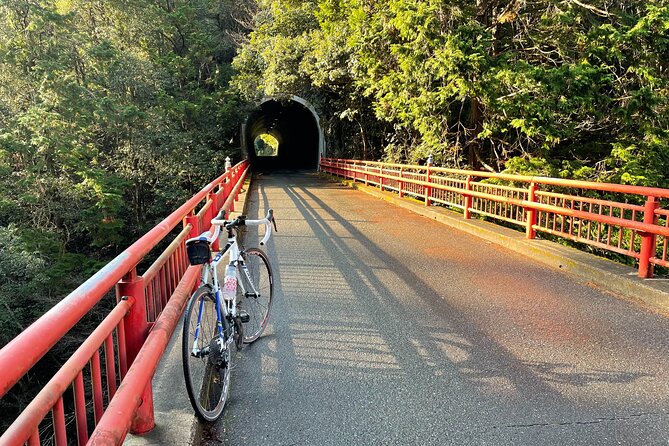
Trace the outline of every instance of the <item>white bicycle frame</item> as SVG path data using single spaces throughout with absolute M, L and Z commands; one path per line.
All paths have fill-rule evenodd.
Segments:
M 226 253 L 230 254 L 228 264 L 234 267 L 237 284 L 241 289 L 243 295 L 248 295 L 242 279 L 238 275 L 238 266 L 240 262 L 240 252 L 237 240 L 236 228 L 232 228 L 225 246 L 210 262 L 204 265 L 201 280 L 203 285 L 209 283 L 209 274 L 212 278 L 212 285 L 215 297 L 217 317 L 217 327 L 221 341 L 223 337 L 223 331 L 222 320 L 230 316 L 234 319 L 237 315 L 237 292 L 232 300 L 224 300 L 225 306 L 221 306 L 221 292 L 218 274 L 218 266 Z M 211 220 L 211 224 L 215 226 L 213 235 L 208 231 L 193 239 L 187 240 L 207 240 L 210 245 L 219 237 L 222 227 L 232 222 L 216 218 Z M 256 226 L 265 225 L 265 234 L 260 243 L 261 246 L 266 244 L 271 235 L 271 224 L 273 217 L 272 209 L 263 220 L 244 220 L 244 226 Z M 198 313 L 198 321 L 192 349 L 192 355 L 197 356 L 199 352 L 198 345 L 198 336 L 200 328 L 202 308 L 202 303 Z M 253 282 L 247 267 L 242 260 L 241 265 L 249 285 L 254 288 Z M 233 342 L 233 336 L 229 337 L 226 347 Z M 258 289 L 250 290 L 252 294 L 258 295 Z

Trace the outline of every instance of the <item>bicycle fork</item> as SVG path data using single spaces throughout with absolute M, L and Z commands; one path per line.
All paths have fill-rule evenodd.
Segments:
M 194 335 L 194 339 L 192 347 L 191 355 L 198 358 L 210 355 L 211 350 L 211 345 L 205 346 L 202 349 L 198 348 L 199 336 L 201 329 L 201 324 L 204 307 L 204 296 L 199 303 L 197 324 Z M 217 290 L 215 300 L 217 319 L 217 327 L 218 335 L 215 339 L 219 351 L 225 351 L 231 343 L 233 338 L 232 333 L 228 340 L 224 341 L 224 337 L 222 321 L 223 315 L 221 312 L 220 301 L 218 297 L 218 292 Z
M 204 304 L 204 295 L 199 303 L 198 316 L 197 323 L 194 335 L 194 339 L 192 348 L 191 355 L 197 358 L 200 358 L 209 355 L 210 346 L 206 346 L 201 349 L 198 348 L 198 344 L 199 336 L 201 328 L 201 321 L 203 312 Z
M 244 281 L 238 281 L 239 286 L 240 285 L 242 293 L 245 297 L 252 297 L 256 298 L 259 297 L 259 294 L 255 287 L 251 278 L 251 276 L 247 267 L 244 262 L 240 262 L 242 270 L 246 278 L 246 283 L 248 283 L 252 289 L 252 292 L 247 292 L 246 288 L 244 285 Z

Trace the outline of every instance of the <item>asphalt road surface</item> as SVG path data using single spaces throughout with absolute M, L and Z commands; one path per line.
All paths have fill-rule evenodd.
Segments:
M 250 192 L 250 216 L 271 206 L 275 210 L 279 228 L 266 250 L 273 261 L 276 286 L 270 324 L 263 337 L 237 354 L 230 400 L 220 421 L 205 433 L 204 444 L 253 445 L 669 445 L 669 319 L 588 286 L 521 256 L 313 174 L 285 174 L 259 176 Z

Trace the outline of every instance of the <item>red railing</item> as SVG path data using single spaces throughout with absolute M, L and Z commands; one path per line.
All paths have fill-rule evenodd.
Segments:
M 121 444 L 128 431 L 143 433 L 154 428 L 151 378 L 175 328 L 185 303 L 199 277 L 199 267 L 189 266 L 184 245 L 185 238 L 193 237 L 210 227 L 210 221 L 221 209 L 234 210 L 234 204 L 248 172 L 248 161 L 243 161 L 206 186 L 192 198 L 98 272 L 0 350 L 0 396 L 4 395 L 85 315 L 112 289 L 116 288 L 117 302 L 113 309 L 13 423 L 0 438 L 1 445 L 40 445 L 40 438 L 53 437 L 56 445 L 79 444 Z M 184 228 L 152 265 L 140 276 L 136 266 L 181 222 Z M 68 418 L 76 423 L 76 439 L 68 439 L 65 397 L 71 396 L 66 407 L 73 407 L 74 415 Z M 40 431 L 40 424 L 50 413 L 54 433 Z M 90 402 L 93 408 L 92 422 L 96 426 L 89 440 L 87 406 Z M 85 374 L 91 390 L 85 390 Z M 204 201 L 204 205 L 196 213 L 195 209 Z M 92 401 L 87 403 L 87 393 Z
M 638 259 L 640 277 L 652 277 L 654 264 L 668 268 L 669 211 L 666 207 L 669 189 L 514 175 L 423 166 L 340 159 L 322 158 L 320 166 L 322 171 L 348 178 L 422 200 L 428 206 L 435 203 L 462 210 L 467 220 L 474 213 L 505 222 L 524 226 L 528 238 L 533 239 L 538 231 Z

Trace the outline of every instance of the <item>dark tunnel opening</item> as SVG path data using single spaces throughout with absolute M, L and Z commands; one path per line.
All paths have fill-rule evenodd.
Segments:
M 269 100 L 264 102 L 253 112 L 249 116 L 246 123 L 245 134 L 246 149 L 252 166 L 255 171 L 267 172 L 274 170 L 317 170 L 319 158 L 320 143 L 321 139 L 319 125 L 316 118 L 310 109 L 295 100 L 280 102 L 276 100 Z

